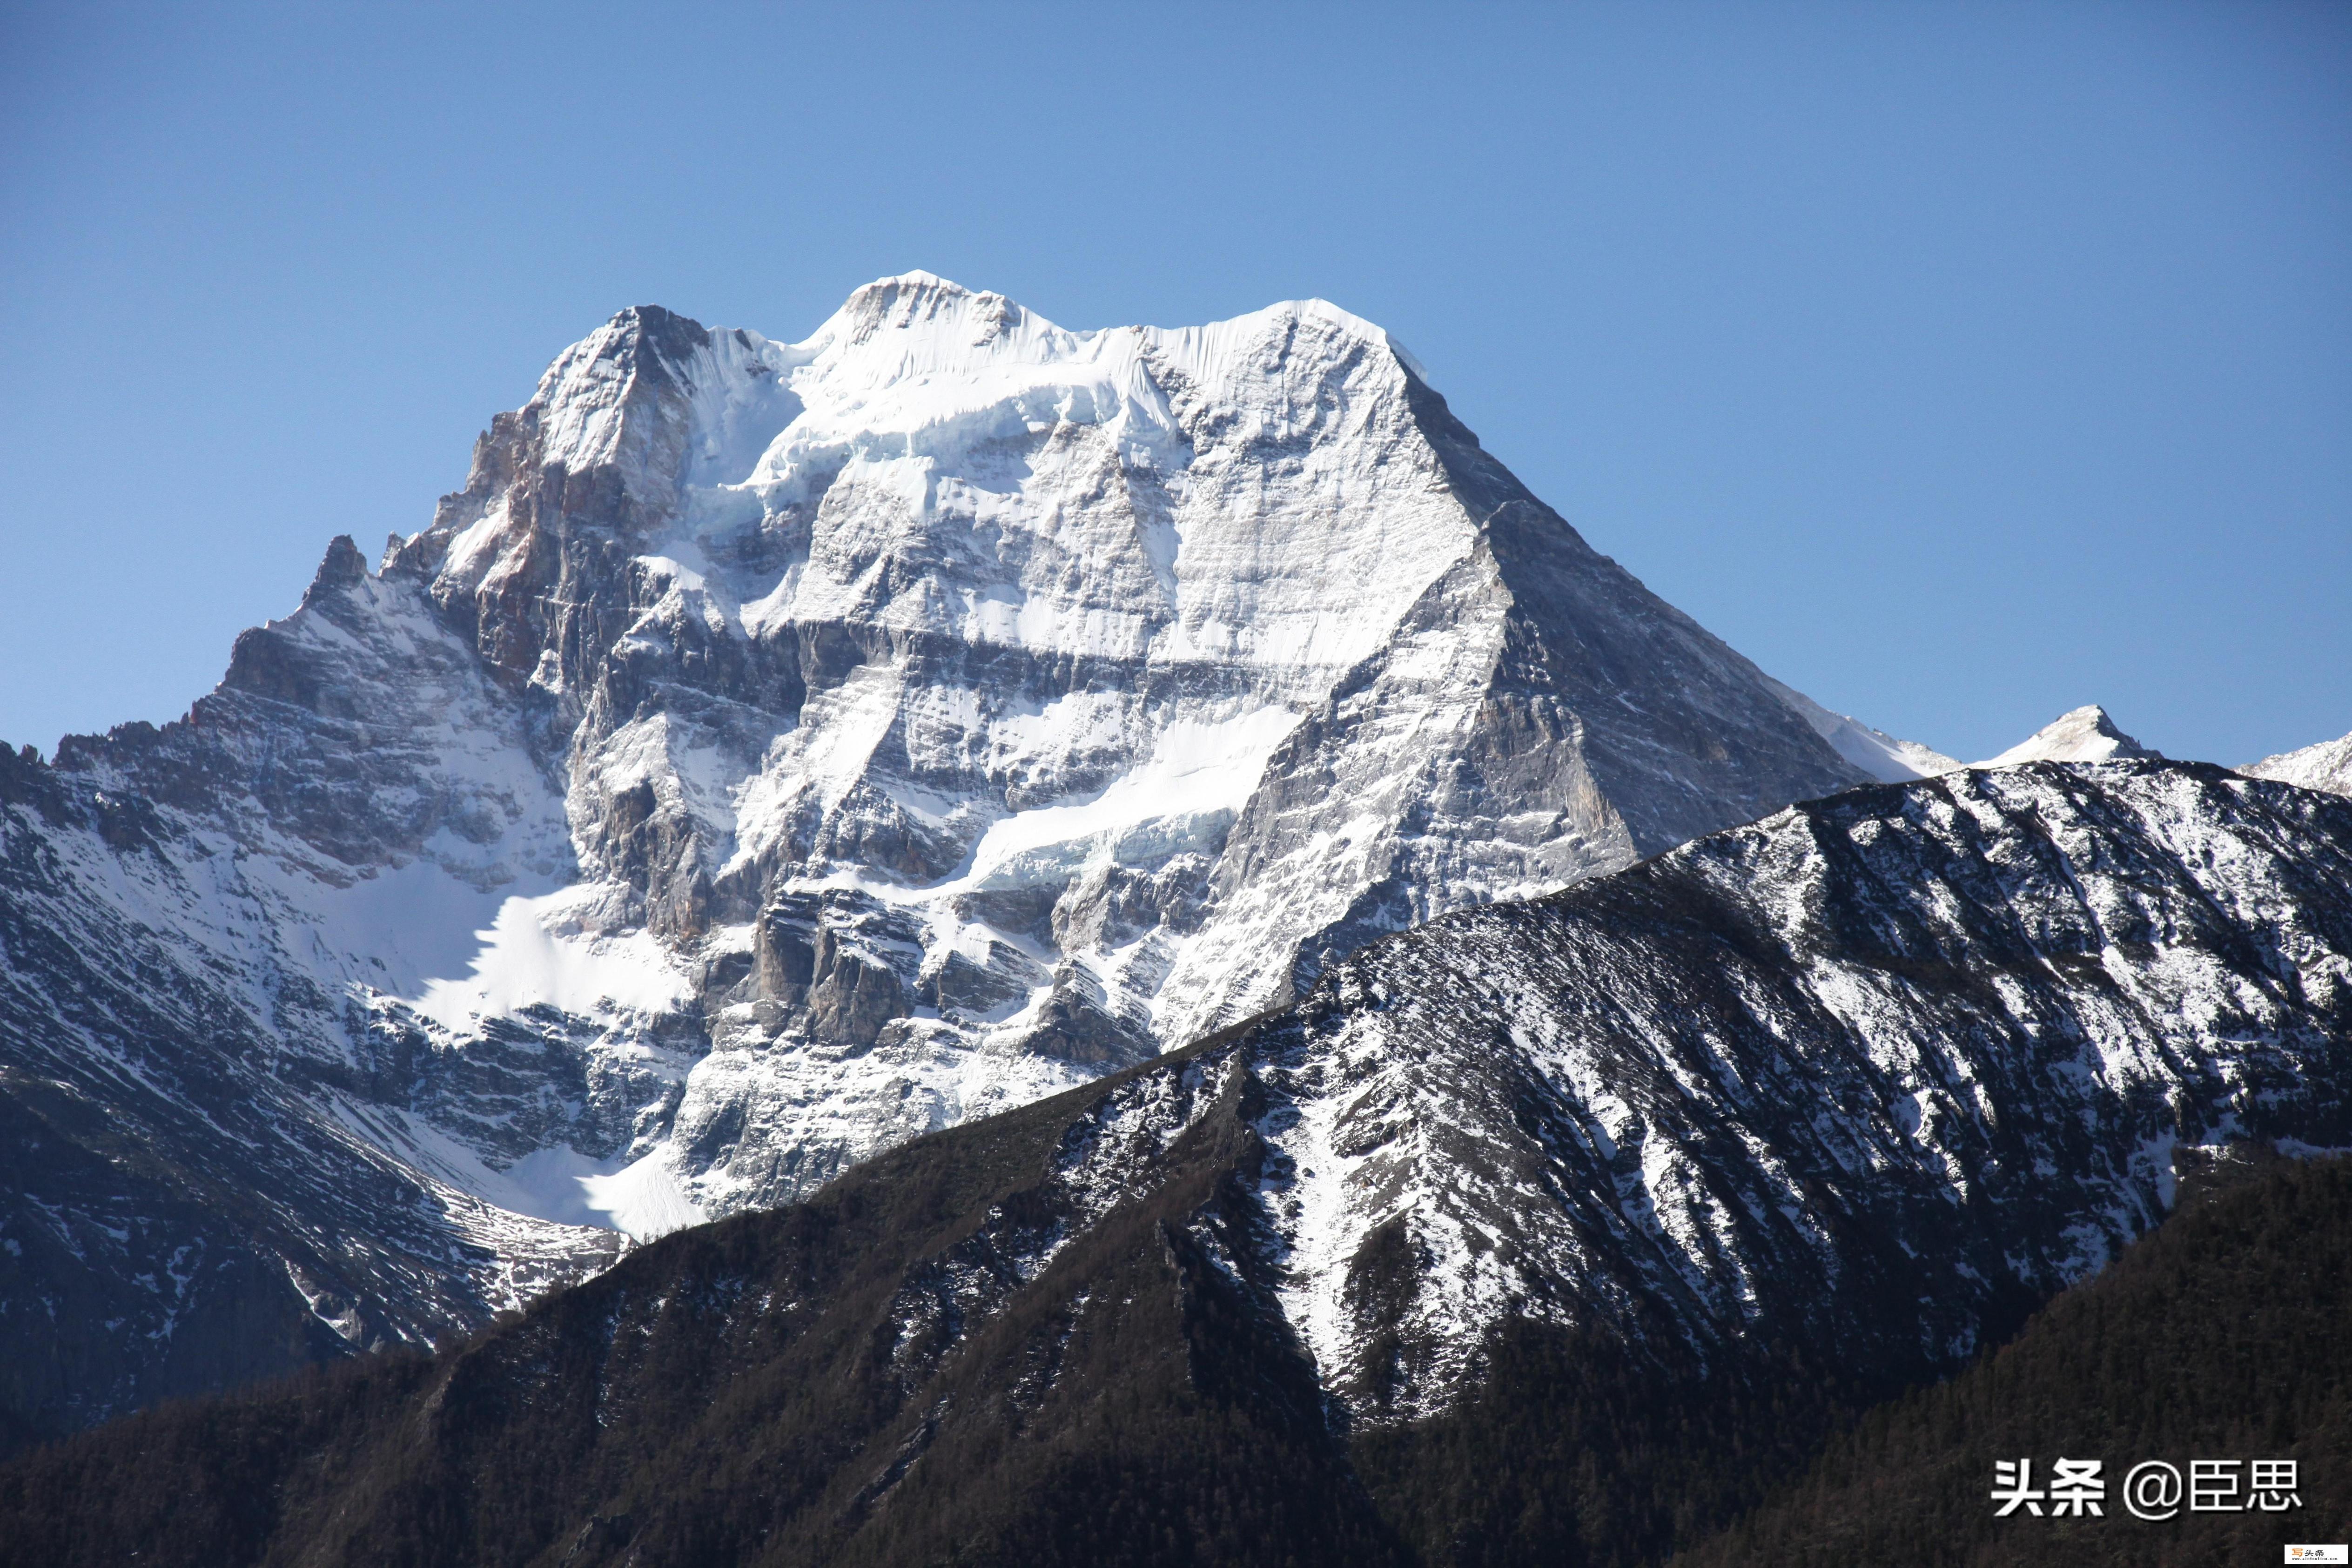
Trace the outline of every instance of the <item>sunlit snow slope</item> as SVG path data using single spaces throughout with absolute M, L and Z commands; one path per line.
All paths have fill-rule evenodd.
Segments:
M 2252 776 L 2270 778 L 2342 795 L 2352 795 L 2352 734 L 2341 738 L 2263 759 L 2239 770 Z
M 2119 730 L 2101 705 L 2092 704 L 2065 712 L 2027 740 L 1977 766 L 1997 768 L 2034 761 L 2084 763 L 2159 755 Z

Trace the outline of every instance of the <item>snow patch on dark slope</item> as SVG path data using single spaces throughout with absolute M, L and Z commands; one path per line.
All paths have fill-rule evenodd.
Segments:
M 1425 1411 L 1455 1397 L 1487 1329 L 1509 1315 L 1611 1322 L 1654 1340 L 1660 1321 L 1696 1351 L 1772 1335 L 1884 1365 L 1950 1366 L 2011 1309 L 2094 1271 L 2167 1209 L 2176 1147 L 2252 1138 L 2352 1146 L 2352 812 L 2334 797 L 2244 780 L 2217 768 L 2142 762 L 1973 771 L 1807 804 L 1538 902 L 1457 914 L 1342 963 L 1310 1002 L 1250 1046 L 1273 1100 L 1265 1134 L 1289 1172 L 1265 1200 L 1285 1258 L 1285 1310 L 1331 1380 L 1367 1410 Z M 1351 1289 L 1371 1238 L 1394 1229 L 1413 1263 L 1411 1289 L 1369 1316 Z

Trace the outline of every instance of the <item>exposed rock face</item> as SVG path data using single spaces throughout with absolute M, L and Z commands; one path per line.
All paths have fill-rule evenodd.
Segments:
M 1544 892 L 1863 778 L 1761 673 L 1595 552 L 1483 450 L 1384 332 L 1318 301 L 1199 329 L 1066 332 L 1007 300 L 917 274 L 869 285 L 800 345 L 632 310 L 558 359 L 528 407 L 493 422 L 465 487 L 373 574 L 339 540 L 295 615 L 239 637 L 226 679 L 181 722 L 67 741 L 51 769 L 20 758 L 5 809 L 11 1071 L 106 1109 L 154 1089 L 152 1145 L 186 1169 L 209 1162 L 316 1250 L 375 1338 L 476 1320 L 523 1260 L 609 1255 L 580 1222 L 649 1232 L 799 1194 L 887 1144 L 1130 1064 L 1293 996 L 1364 942 L 1456 908 Z M 188 1110 L 220 1094 L 320 1142 L 310 1154 L 245 1158 Z M 400 1264 L 375 1261 L 374 1203 L 418 1226 Z M 135 991 L 172 1003 L 162 1014 L 72 999 Z M 29 1187 L 9 1226 L 48 1225 Z
M 467 489 L 386 568 L 416 578 L 495 667 L 550 704 L 584 880 L 616 889 L 607 906 L 705 966 L 698 1001 L 716 1051 L 688 1082 L 677 1134 L 709 1155 L 670 1166 L 705 1212 L 781 1199 L 880 1144 L 1145 1056 L 1286 998 L 1335 955 L 1449 908 L 1550 889 L 1856 777 L 1742 661 L 1599 556 L 1485 455 L 1382 332 L 1324 304 L 1289 305 L 1202 331 L 1066 333 L 1006 300 L 916 274 L 864 289 L 808 342 L 789 348 L 641 310 L 559 362 L 532 406 L 492 430 Z

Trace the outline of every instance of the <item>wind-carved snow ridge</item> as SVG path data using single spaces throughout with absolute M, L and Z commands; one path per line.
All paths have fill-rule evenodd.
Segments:
M 506 1246 L 609 1258 L 576 1223 L 623 1224 L 634 1236 L 795 1196 L 895 1142 L 1086 1081 L 1303 994 L 1347 952 L 1452 910 L 1540 894 L 1870 776 L 1753 666 L 1647 592 L 1507 474 L 1381 329 L 1323 301 L 1292 301 L 1204 328 L 1067 331 L 1004 298 L 917 272 L 869 284 L 797 344 L 634 308 L 558 357 L 525 408 L 498 416 L 430 525 L 367 560 L 338 539 L 298 611 L 239 638 L 226 678 L 180 722 L 67 740 L 53 766 L 9 755 L 10 1061 L 140 1118 L 156 1140 L 216 1164 L 242 1139 L 365 1144 L 362 1163 L 289 1185 L 247 1160 L 247 1186 L 310 1192 L 333 1223 L 256 1197 L 301 1236 L 402 1231 L 419 1251 L 397 1267 L 362 1247 L 338 1265 L 364 1316 L 378 1289 L 409 1336 L 478 1318 L 507 1264 L 472 1252 L 470 1202 L 508 1213 Z M 145 989 L 169 1002 L 149 1024 L 90 1024 L 72 998 Z

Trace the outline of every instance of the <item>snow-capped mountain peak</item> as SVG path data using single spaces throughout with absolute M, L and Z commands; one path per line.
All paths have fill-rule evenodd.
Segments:
M 2000 767 L 2038 761 L 2077 763 L 2102 762 L 2124 758 L 2154 758 L 2161 754 L 2143 746 L 2118 729 L 2102 706 L 2092 704 L 2066 712 L 2020 744 L 1976 766 Z
M 227 679 L 179 723 L 73 741 L 0 823 L 46 870 L 1 894 L 28 929 L 80 935 L 15 963 L 37 1030 L 5 1043 L 40 1075 L 121 1099 L 88 1064 L 160 1049 L 52 1001 L 131 984 L 85 967 L 131 950 L 173 1001 L 171 1082 L 217 1079 L 233 1103 L 357 1154 L 301 1186 L 262 1160 L 236 1225 L 396 1337 L 505 1300 L 501 1270 L 528 1251 L 609 1255 L 568 1226 L 604 1218 L 641 1231 L 797 1196 L 879 1148 L 1096 1077 L 1289 999 L 1364 942 L 1454 909 L 1541 894 L 1869 777 L 1760 671 L 1601 555 L 1486 453 L 1384 331 L 1323 301 L 1289 302 L 1206 327 L 1066 330 L 1005 298 L 911 273 L 867 285 L 796 343 L 635 307 L 558 356 L 525 408 L 495 417 L 458 491 L 373 575 L 340 544 L 293 615 L 240 637 Z M 370 1240 L 366 1167 L 412 1172 L 397 1259 Z M 461 1290 L 433 1274 L 449 1226 L 464 1238 Z M 136 1122 L 157 1148 L 201 1136 L 158 1111 Z
M 2352 795 L 2352 734 L 2341 738 L 2268 757 L 2238 770 L 2249 775 L 2273 779 L 2341 795 Z

